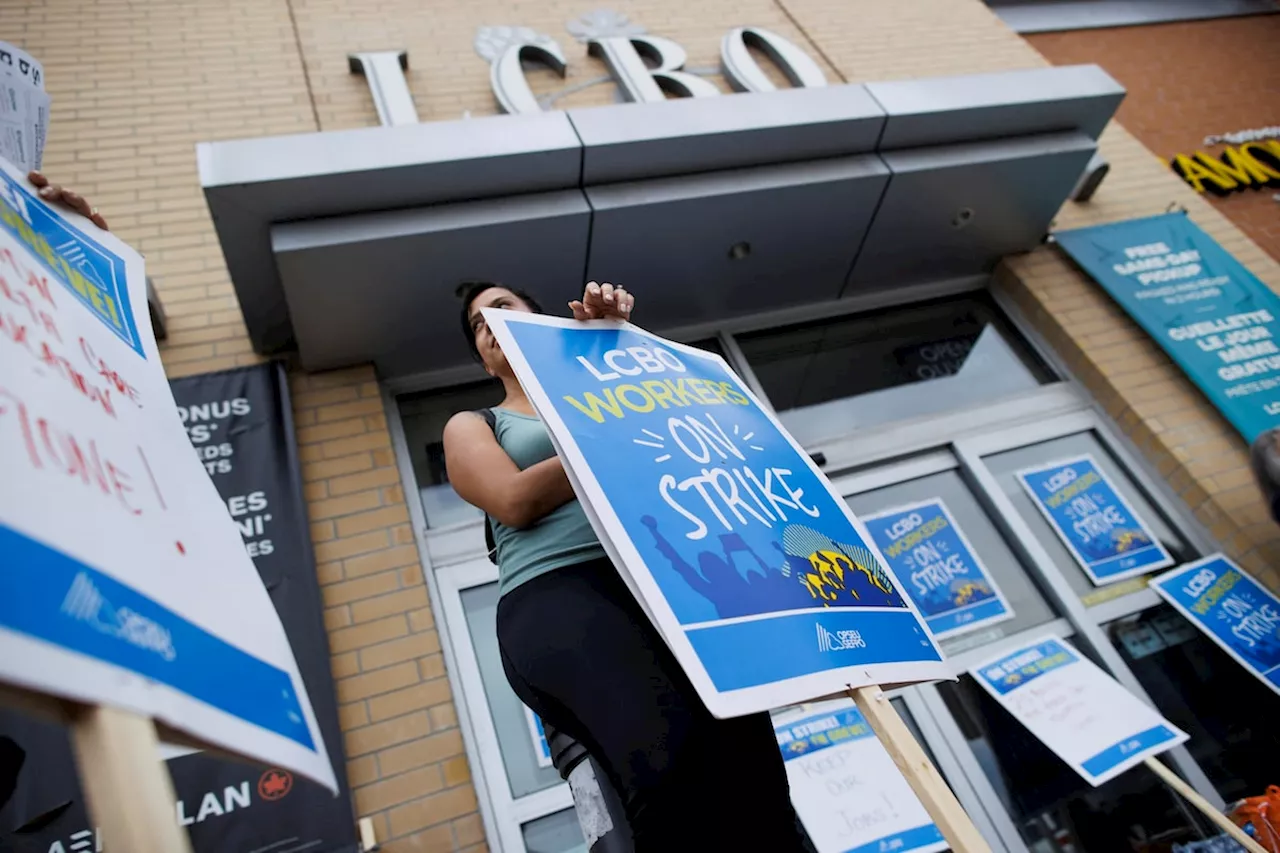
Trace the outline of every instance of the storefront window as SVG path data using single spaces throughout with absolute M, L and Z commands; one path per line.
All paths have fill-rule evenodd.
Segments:
M 1052 462 L 1089 454 L 1121 495 L 1178 564 L 1197 557 L 1186 539 L 1173 529 L 1137 486 L 1133 479 L 1092 432 L 1083 432 L 1029 445 L 984 457 L 985 464 L 996 478 L 1004 492 L 1072 588 L 1086 605 L 1098 604 L 1112 594 L 1107 588 L 1094 585 L 1024 489 L 1017 476 L 1018 471 Z M 1115 588 L 1122 590 L 1140 589 L 1146 584 L 1140 580 L 1127 584 L 1122 583 Z
M 586 853 L 587 849 L 575 811 L 571 808 L 540 817 L 521 826 L 521 830 L 527 853 Z
M 559 773 L 552 766 L 540 766 L 525 708 L 508 685 L 499 655 L 496 626 L 498 595 L 497 582 L 462 590 L 460 595 L 471 640 L 511 791 L 512 798 L 519 798 L 561 784 Z
M 783 423 L 802 445 L 810 446 L 854 430 L 902 419 L 943 412 L 1035 389 L 1053 378 L 1022 343 L 985 296 L 970 296 L 737 337 L 741 348 Z
M 1004 594 L 1014 614 L 1012 618 L 977 629 L 971 634 L 962 634 L 947 638 L 942 644 L 944 650 L 953 653 L 1052 621 L 1056 615 L 956 470 L 950 470 L 851 496 L 846 499 L 856 515 L 870 515 L 899 506 L 941 498 L 976 554 L 990 572 L 995 583 Z M 910 583 L 910 578 L 898 578 L 905 585 Z
M 1116 851 L 1171 851 L 1175 845 L 1208 837 L 1182 802 L 1148 768 L 1136 767 L 1095 789 L 1031 734 L 967 675 L 955 683 L 940 683 L 938 689 L 1026 845 L 1037 853 L 1112 853 Z
M 1267 786 L 1276 783 L 1280 757 L 1280 730 L 1276 725 L 1276 695 L 1247 672 L 1168 605 L 1163 605 L 1106 626 L 1111 640 L 1155 704 L 1167 718 L 1192 736 L 1187 747 L 1226 801 L 1263 794 Z
M 444 460 L 442 437 L 445 424 L 457 411 L 474 410 L 494 406 L 501 402 L 503 395 L 501 383 L 491 380 L 438 391 L 402 396 L 398 401 L 405 435 L 428 527 L 443 527 L 480 518 L 481 512 L 460 499 L 449 485 Z

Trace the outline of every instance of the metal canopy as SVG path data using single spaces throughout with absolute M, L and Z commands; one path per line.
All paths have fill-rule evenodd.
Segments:
M 456 286 L 464 279 L 495 279 L 527 288 L 553 309 L 579 293 L 584 279 L 618 280 L 642 295 L 644 325 L 659 330 L 720 317 L 836 300 L 851 293 L 984 272 L 1005 254 L 1035 247 L 1096 149 L 1096 139 L 1123 97 L 1123 89 L 1096 65 L 771 92 L 202 144 L 198 152 L 201 179 L 251 338 L 261 353 L 297 346 L 304 368 L 323 369 L 373 361 L 385 377 L 464 364 L 468 356 L 457 327 Z

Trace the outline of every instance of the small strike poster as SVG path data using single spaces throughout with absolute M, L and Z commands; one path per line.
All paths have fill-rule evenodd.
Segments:
M 936 638 L 941 639 L 1012 618 L 1014 611 L 941 498 L 894 508 L 863 518 L 873 538 L 888 561 L 890 569 L 904 585 Z
M 1223 555 L 1215 555 L 1171 571 L 1153 580 L 1150 585 L 1197 628 L 1273 691 L 1280 693 L 1280 599 L 1248 575 Z
M 1102 585 L 1169 566 L 1175 561 L 1155 535 L 1120 494 L 1092 456 L 1088 454 L 1017 472 L 1018 479 L 1065 546 L 1096 585 Z

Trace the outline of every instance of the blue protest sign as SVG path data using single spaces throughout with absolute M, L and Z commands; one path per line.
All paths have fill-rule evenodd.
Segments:
M 970 675 L 1019 722 L 1092 785 L 1099 786 L 1143 760 L 1186 741 L 1188 736 L 1130 693 L 1102 669 L 1055 636 L 1045 636 L 1014 650 L 1008 650 L 971 668 Z
M 860 712 L 847 700 L 802 707 L 775 720 L 775 735 L 784 760 L 794 807 L 818 853 L 930 853 L 948 848 L 944 838 Z
M 1072 258 L 1103 287 L 1164 350 L 1250 443 L 1267 428 L 1280 426 L 1280 352 L 1276 340 L 1280 333 L 1280 298 L 1187 216 L 1176 213 L 1054 233 L 1055 239 Z
M 525 705 L 524 710 L 537 762 L 540 767 L 553 767 L 553 760 L 549 744 L 541 718 Z
M 1280 599 L 1220 554 L 1169 571 L 1150 582 L 1150 586 L 1241 665 L 1275 692 L 1280 693 Z
M 809 458 L 718 356 L 670 342 L 632 326 L 603 321 L 589 324 L 512 312 L 486 310 L 486 319 L 552 436 L 600 540 L 714 714 L 734 716 L 782 706 L 868 684 L 912 682 L 947 677 L 939 650 L 850 511 Z
M 1090 455 L 1081 456 L 1018 472 L 1018 479 L 1065 545 L 1096 585 L 1102 585 L 1171 565 L 1174 561 L 1157 538 L 1136 514 Z
M 935 498 L 927 501 L 894 508 L 862 519 L 887 562 L 890 570 L 904 586 L 936 638 L 940 639 L 1014 617 L 1012 609 L 942 500 Z

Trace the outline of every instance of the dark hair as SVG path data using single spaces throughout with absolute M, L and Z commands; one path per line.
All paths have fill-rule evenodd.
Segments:
M 486 290 L 494 288 L 504 288 L 525 303 L 533 313 L 542 314 L 543 310 L 538 302 L 524 290 L 507 286 L 495 281 L 480 280 L 476 281 L 463 281 L 458 287 L 457 291 L 462 301 L 461 314 L 461 326 L 471 354 L 478 361 L 482 361 L 475 342 L 475 335 L 470 323 L 470 308 L 475 299 Z

